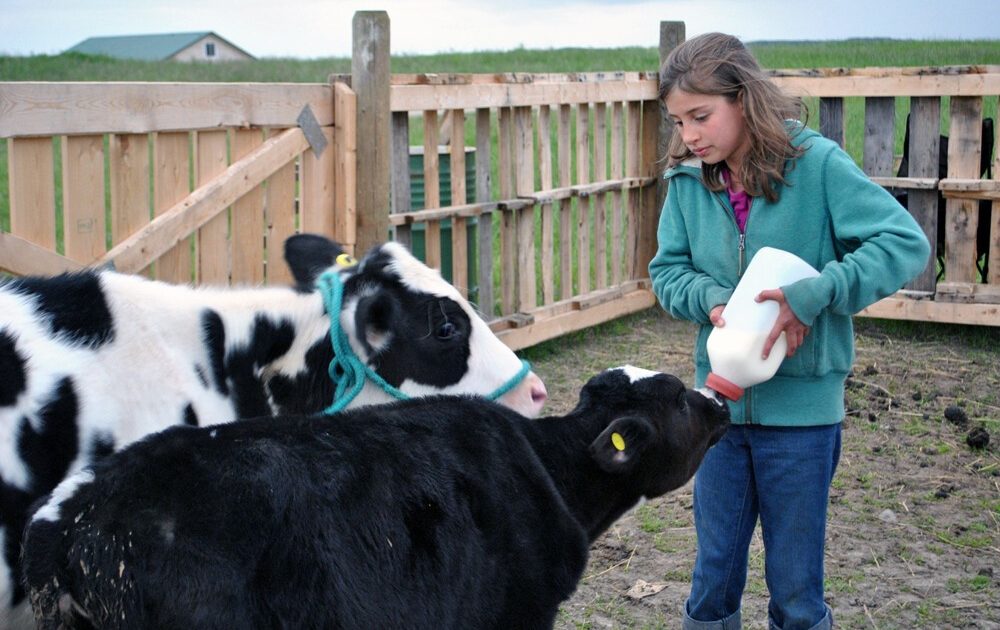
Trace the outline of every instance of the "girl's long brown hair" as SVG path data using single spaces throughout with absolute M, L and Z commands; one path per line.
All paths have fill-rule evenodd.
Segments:
M 786 162 L 801 155 L 803 150 L 792 145 L 786 123 L 788 119 L 805 120 L 807 111 L 801 98 L 787 95 L 770 80 L 751 53 L 736 37 L 721 33 L 707 33 L 688 40 L 673 50 L 663 64 L 659 73 L 659 96 L 661 103 L 674 88 L 690 93 L 722 96 L 732 103 L 741 102 L 750 145 L 737 175 L 750 196 L 763 196 L 772 202 L 777 200 L 779 185 L 786 184 L 785 171 Z M 680 133 L 674 133 L 668 148 L 668 167 L 692 157 L 693 153 L 685 146 Z M 711 165 L 703 164 L 703 179 L 710 190 L 718 191 L 726 188 L 721 176 L 724 162 Z

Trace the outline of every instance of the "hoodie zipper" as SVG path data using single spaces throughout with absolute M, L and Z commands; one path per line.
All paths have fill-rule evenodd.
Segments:
M 747 216 L 747 222 L 745 228 L 741 231 L 735 217 L 735 213 L 731 206 L 724 200 L 721 193 L 715 193 L 716 198 L 719 202 L 723 210 L 730 219 L 737 230 L 739 234 L 738 239 L 738 280 L 742 278 L 746 265 L 746 229 L 749 225 L 750 216 Z M 748 426 L 753 424 L 753 420 L 751 412 L 751 401 L 753 397 L 753 391 L 751 389 L 746 391 L 743 398 L 744 416 L 745 422 Z

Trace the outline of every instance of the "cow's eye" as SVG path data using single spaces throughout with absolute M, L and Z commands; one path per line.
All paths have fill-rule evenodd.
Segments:
M 455 336 L 458 331 L 456 326 L 450 322 L 446 321 L 438 328 L 437 335 L 438 338 L 444 340 L 449 339 Z

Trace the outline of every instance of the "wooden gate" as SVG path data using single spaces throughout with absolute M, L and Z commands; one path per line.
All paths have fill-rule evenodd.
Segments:
M 354 250 L 355 97 L 345 84 L 0 83 L 0 138 L 6 138 L 9 168 L 10 232 L 0 232 L 0 269 L 17 275 L 48 274 L 88 266 L 109 264 L 126 273 L 142 272 L 169 282 L 210 284 L 288 282 L 291 276 L 281 260 L 281 242 L 297 230 L 331 235 Z

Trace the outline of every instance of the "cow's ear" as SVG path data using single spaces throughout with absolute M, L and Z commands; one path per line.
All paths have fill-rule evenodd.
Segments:
M 392 329 L 392 324 L 396 316 L 396 302 L 386 291 L 380 291 L 362 298 L 358 302 L 355 312 L 355 328 L 358 338 L 371 355 L 376 353 L 383 348 L 389 339 L 389 334 Z
M 654 434 L 653 428 L 645 419 L 634 416 L 625 416 L 616 419 L 594 440 L 590 446 L 591 455 L 599 466 L 606 472 L 614 474 L 626 473 L 632 469 Z
M 337 243 L 323 236 L 314 234 L 297 234 L 286 239 L 284 246 L 285 259 L 296 282 L 297 288 L 304 290 L 311 290 L 320 274 L 333 265 L 338 255 L 344 253 L 342 247 Z

